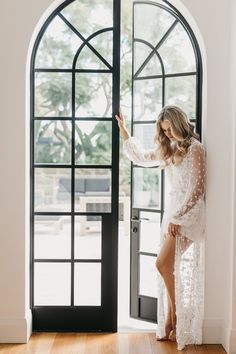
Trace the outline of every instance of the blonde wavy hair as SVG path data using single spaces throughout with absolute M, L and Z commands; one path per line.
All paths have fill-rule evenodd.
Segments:
M 174 164 L 180 164 L 187 153 L 188 149 L 191 144 L 191 138 L 193 137 L 199 140 L 199 135 L 194 132 L 194 125 L 189 121 L 187 116 L 183 110 L 177 106 L 172 105 L 168 105 L 163 107 L 158 116 L 156 123 L 156 131 L 155 142 L 159 144 L 161 159 L 165 161 L 166 164 L 169 164 L 170 159 L 173 159 Z M 167 121 L 170 123 L 173 137 L 177 140 L 174 145 L 169 138 L 165 135 L 164 131 L 161 126 L 161 122 Z

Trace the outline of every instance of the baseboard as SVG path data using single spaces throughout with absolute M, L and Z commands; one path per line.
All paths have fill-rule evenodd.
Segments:
M 205 319 L 203 323 L 203 343 L 206 344 L 222 344 L 222 320 L 220 319 Z
M 122 326 L 118 328 L 118 333 L 136 333 L 138 332 L 143 333 L 156 333 L 156 330 L 154 329 L 144 328 L 140 328 L 129 326 Z
M 0 343 L 27 343 L 32 333 L 32 316 L 31 311 L 28 311 L 28 312 L 25 318 L 0 318 Z
M 228 354 L 236 354 L 236 329 L 233 329 L 229 331 L 229 343 Z

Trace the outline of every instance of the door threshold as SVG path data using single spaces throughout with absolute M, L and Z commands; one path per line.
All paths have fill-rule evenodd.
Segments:
M 147 332 L 148 333 L 156 333 L 156 330 L 154 329 L 146 328 L 142 328 L 127 326 L 122 326 L 118 328 L 118 333 L 134 333 L 138 332 L 143 333 Z

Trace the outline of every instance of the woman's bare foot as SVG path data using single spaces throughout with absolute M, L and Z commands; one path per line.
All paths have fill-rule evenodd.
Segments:
M 169 335 L 168 339 L 172 341 L 176 341 L 176 329 L 172 329 L 169 334 Z
M 169 340 L 169 336 L 172 330 L 172 324 L 170 323 L 165 325 L 165 329 L 166 335 L 163 337 L 156 337 L 157 342 L 158 341 L 162 341 Z

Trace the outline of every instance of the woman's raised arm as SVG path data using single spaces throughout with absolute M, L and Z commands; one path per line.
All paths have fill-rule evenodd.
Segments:
M 120 131 L 120 133 L 124 140 L 124 151 L 127 157 L 133 162 L 141 166 L 147 167 L 158 166 L 161 164 L 160 156 L 158 146 L 152 149 L 148 150 L 143 149 L 143 148 L 137 138 L 133 137 L 131 137 L 125 125 L 125 119 L 120 109 L 119 116 L 116 115 L 116 117 Z

